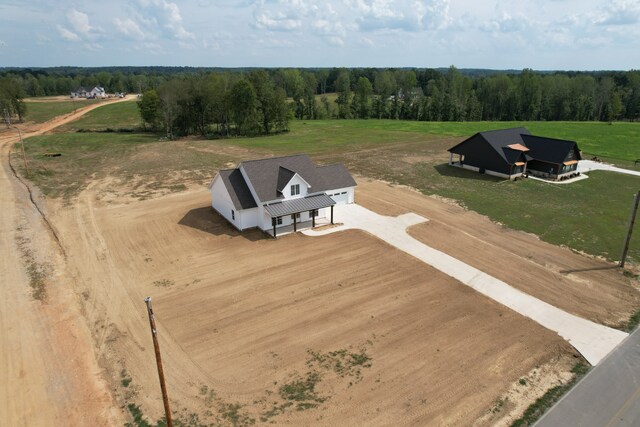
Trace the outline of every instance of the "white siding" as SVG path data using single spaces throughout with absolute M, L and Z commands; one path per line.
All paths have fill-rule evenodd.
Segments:
M 336 189 L 327 191 L 326 194 L 330 196 L 337 204 L 349 204 L 354 203 L 354 187 L 348 187 L 346 188 Z
M 218 174 L 214 179 L 211 187 L 212 203 L 212 207 L 240 231 L 243 228 L 240 220 L 241 216 L 236 210 L 224 184 L 224 183 Z M 235 215 L 235 220 L 232 215 L 232 210 Z
M 306 197 L 309 191 L 308 184 L 297 174 L 295 174 L 286 186 L 282 189 L 282 193 L 285 199 L 285 200 Z M 300 193 L 297 195 L 291 195 L 291 185 L 299 185 Z
M 240 217 L 242 229 L 252 228 L 258 226 L 258 207 L 255 208 L 247 209 L 239 212 L 241 216 Z

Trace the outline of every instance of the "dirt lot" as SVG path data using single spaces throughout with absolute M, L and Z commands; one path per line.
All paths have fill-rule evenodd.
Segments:
M 640 293 L 637 281 L 624 276 L 614 265 L 541 241 L 535 236 L 503 227 L 472 211 L 467 211 L 452 203 L 438 203 L 410 189 L 394 187 L 392 191 L 387 184 L 375 181 L 361 180 L 357 201 L 370 209 L 382 214 L 397 215 L 408 212 L 414 212 L 429 218 L 429 222 L 415 226 L 410 231 L 411 235 L 430 246 L 457 258 L 529 294 L 569 312 L 605 325 L 616 327 L 623 327 L 636 306 L 640 305 Z
M 350 231 L 320 238 L 292 235 L 274 241 L 255 231 L 240 235 L 210 210 L 208 192 L 203 189 L 130 204 L 105 203 L 95 199 L 96 188 L 85 191 L 73 208 L 59 207 L 53 215 L 77 274 L 84 312 L 92 326 L 102 360 L 109 368 L 118 401 L 138 404 L 152 419 L 161 417 L 161 405 L 143 297 L 152 295 L 173 405 L 184 414 L 197 413 L 202 420 L 272 421 L 285 425 L 340 424 L 468 425 L 481 418 L 480 424 L 492 424 L 509 413 L 518 402 L 528 402 L 561 379 L 576 361 L 573 349 L 557 335 L 487 299 L 430 267 L 362 232 Z M 357 195 L 361 202 L 383 197 L 391 190 L 384 184 L 363 184 Z M 524 376 L 532 379 L 505 402 L 500 399 Z M 425 208 L 447 209 L 449 205 L 421 196 Z M 126 388 L 121 385 L 123 378 L 132 380 Z
M 200 421 L 226 424 L 335 425 L 491 425 L 507 423 L 547 389 L 569 378 L 572 365 L 581 360 L 567 343 L 552 332 L 486 298 L 437 271 L 365 233 L 352 231 L 316 238 L 293 234 L 274 241 L 257 231 L 240 234 L 210 210 L 208 190 L 200 188 L 143 201 L 118 197 L 112 181 L 95 181 L 70 204 L 53 200 L 42 202 L 65 251 L 52 245 L 49 232 L 5 167 L 2 178 L 13 191 L 1 193 L 4 209 L 0 219 L 3 246 L 21 249 L 2 257 L 3 299 L 0 315 L 3 366 L 0 413 L 7 414 L 10 425 L 58 425 L 65 420 L 74 425 L 121 425 L 127 404 L 138 405 L 151 420 L 159 419 L 163 412 L 143 297 L 152 295 L 172 406 L 179 419 L 197 416 Z M 533 236 L 509 230 L 452 204 L 379 182 L 360 179 L 356 201 L 379 213 L 395 215 L 413 210 L 431 220 L 410 230 L 415 237 L 562 309 L 608 325 L 621 325 L 640 298 L 637 285 L 602 262 L 539 241 Z M 29 262 L 48 272 L 46 304 L 29 298 Z M 54 128 L 60 120 L 32 128 L 39 133 Z M 1 146 L 5 166 L 8 146 Z M 83 112 L 64 117 L 69 122 Z

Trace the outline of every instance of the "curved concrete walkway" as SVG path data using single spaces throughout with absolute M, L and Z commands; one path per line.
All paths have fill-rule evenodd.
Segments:
M 320 236 L 348 229 L 358 229 L 363 230 L 379 238 L 494 300 L 535 321 L 546 328 L 556 332 L 581 353 L 594 366 L 614 349 L 628 334 L 590 321 L 568 313 L 516 289 L 506 283 L 495 278 L 444 253 L 426 245 L 407 234 L 406 228 L 428 220 L 414 213 L 391 217 L 379 215 L 357 204 L 348 205 L 336 205 L 334 209 L 334 220 L 344 225 L 322 230 L 303 230 L 304 234 L 310 236 Z

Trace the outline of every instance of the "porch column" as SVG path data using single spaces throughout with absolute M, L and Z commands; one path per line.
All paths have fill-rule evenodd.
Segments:
M 331 223 L 333 226 L 334 222 L 334 214 L 333 216 L 334 210 L 334 205 L 331 205 Z
M 292 214 L 293 223 L 293 227 L 295 233 L 297 230 L 296 214 Z
M 452 165 L 453 163 L 453 157 L 454 153 L 452 152 L 450 152 L 450 159 L 449 164 Z
M 315 228 L 315 210 L 311 210 L 310 213 L 312 220 L 312 228 Z
M 276 218 L 272 217 L 273 234 L 274 240 L 276 237 Z

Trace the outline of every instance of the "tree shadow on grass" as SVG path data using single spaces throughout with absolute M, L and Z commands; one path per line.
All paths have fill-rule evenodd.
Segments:
M 443 163 L 435 166 L 434 165 L 434 169 L 442 176 L 466 179 L 475 180 L 487 181 L 492 182 L 497 182 L 506 181 L 505 179 L 485 174 L 481 174 L 477 172 L 457 167 L 451 166 L 447 163 Z
M 223 217 L 210 206 L 196 208 L 188 211 L 178 224 L 185 226 L 217 236 L 241 237 L 251 241 L 257 241 L 266 239 L 267 237 L 260 229 L 251 229 L 240 232 L 235 228 Z

